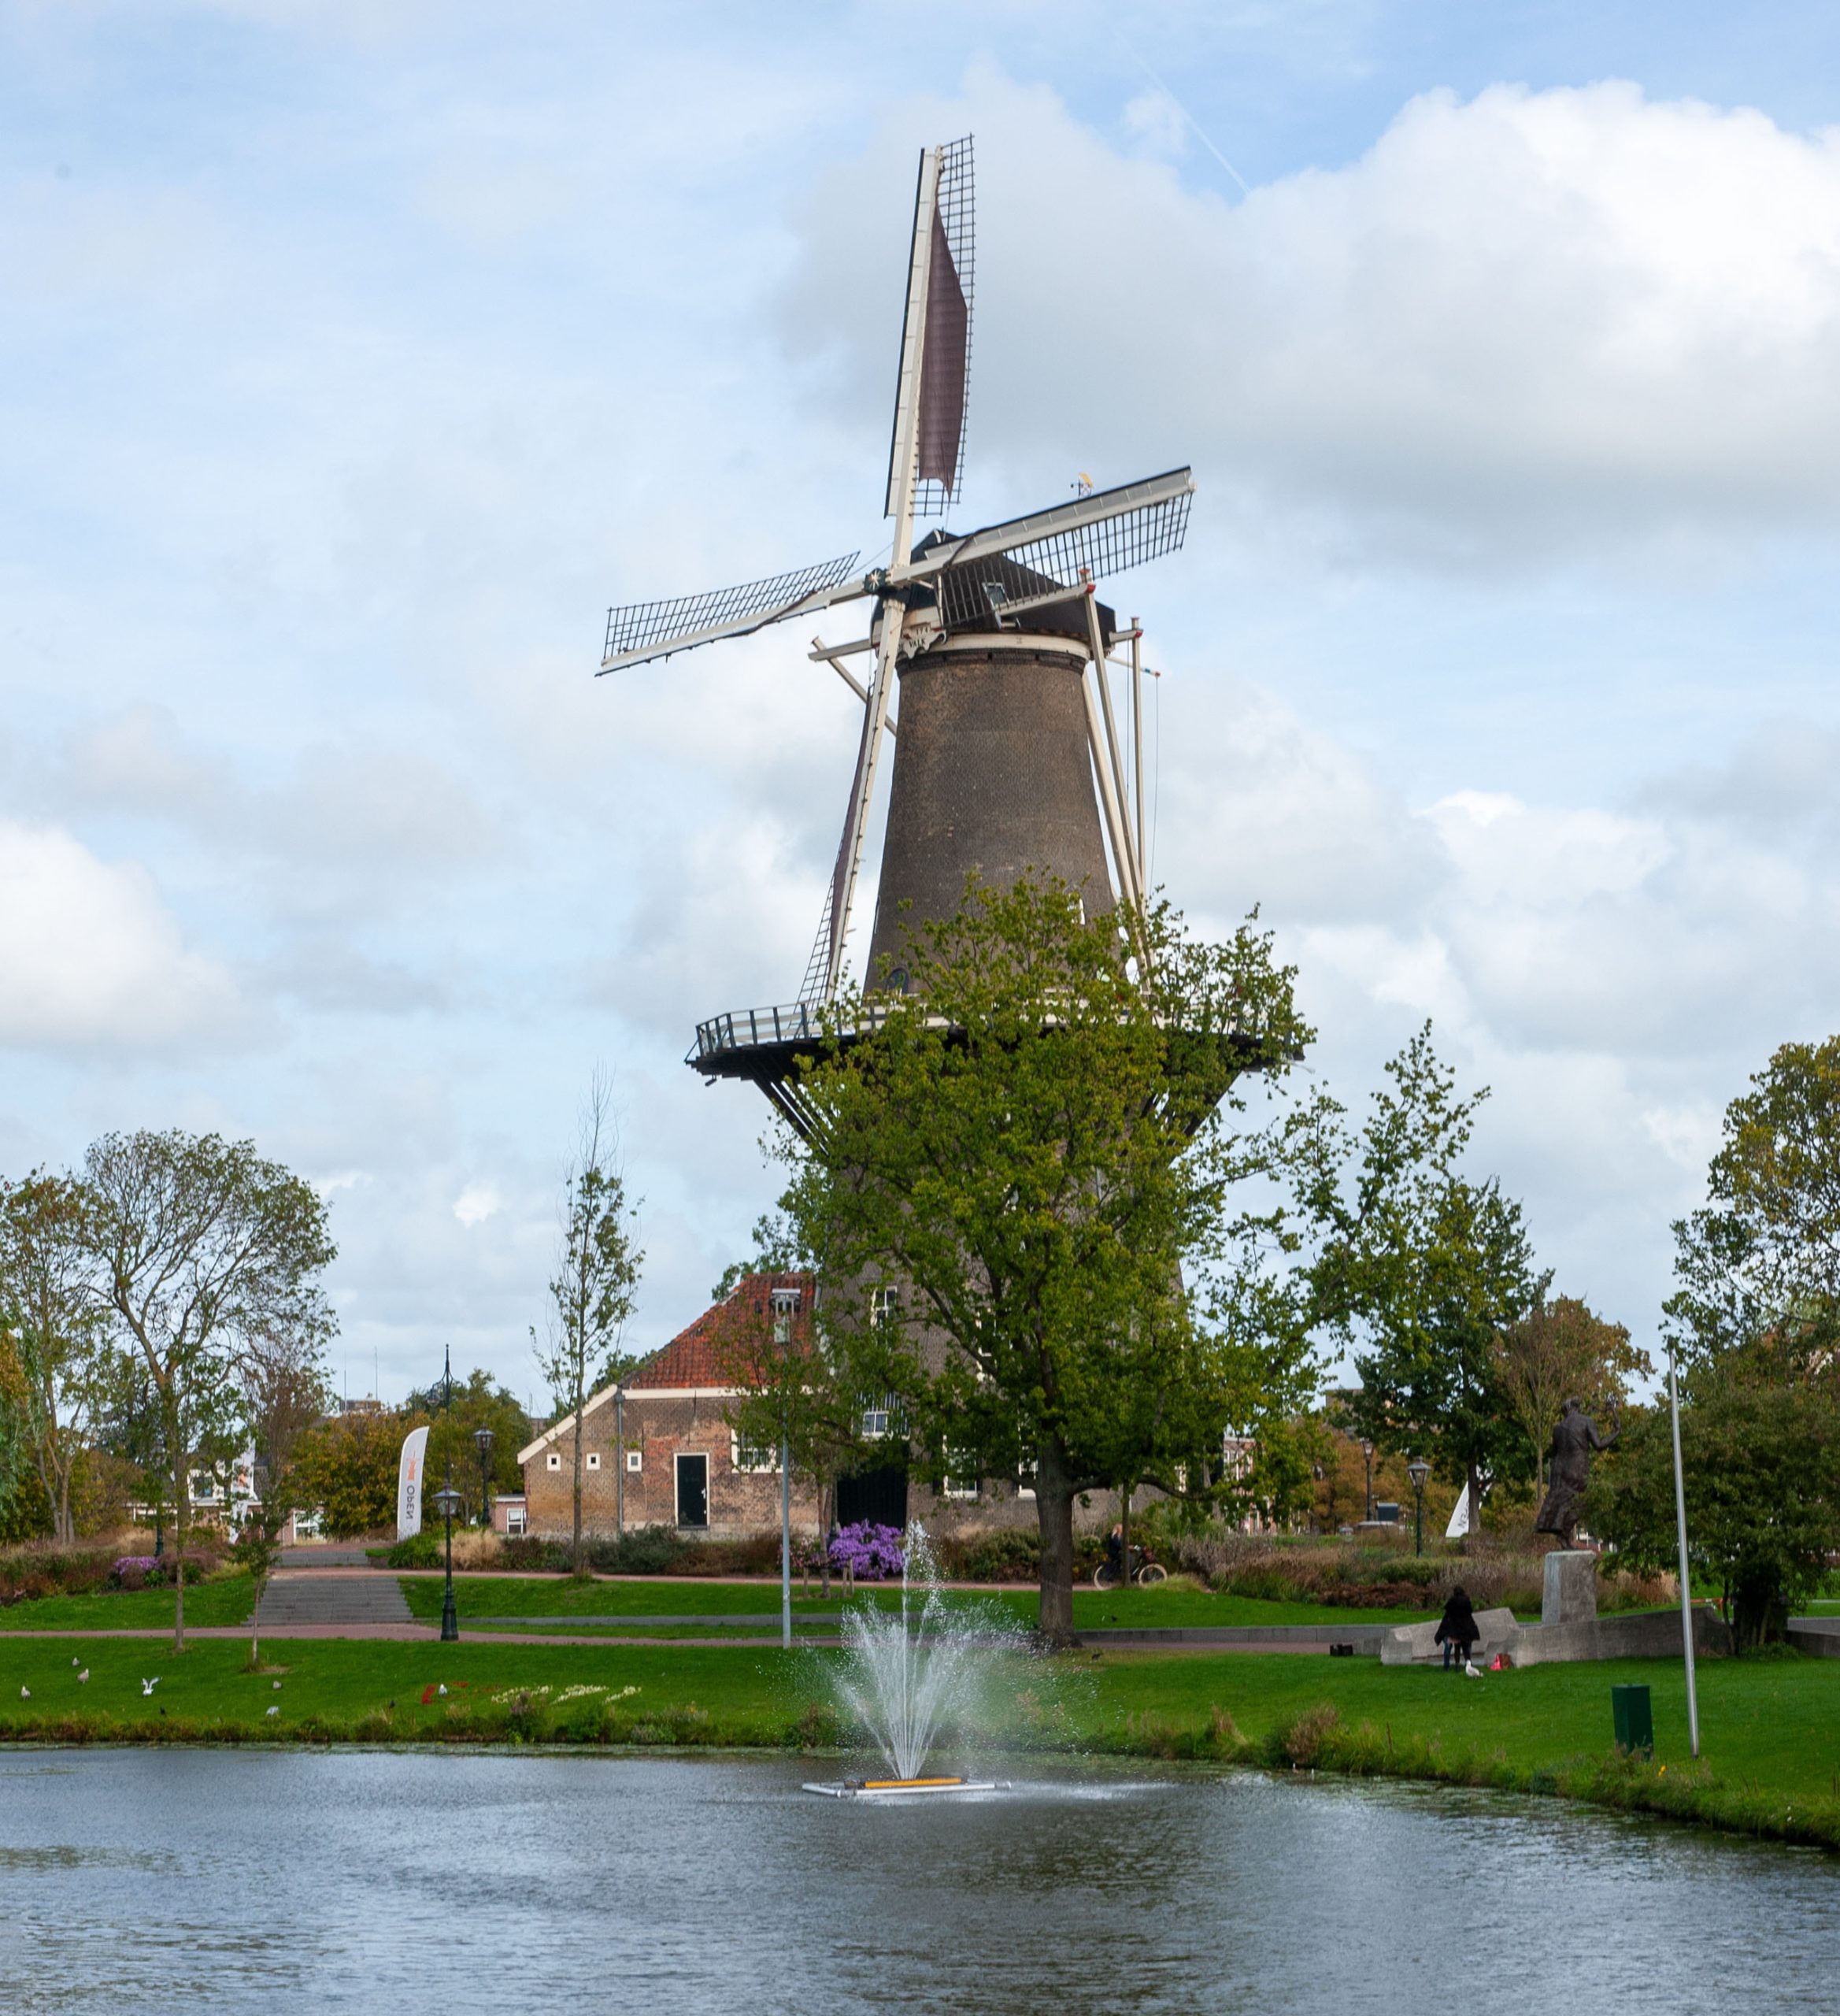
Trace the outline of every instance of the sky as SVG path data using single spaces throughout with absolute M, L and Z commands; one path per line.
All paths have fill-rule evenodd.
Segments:
M 72 1165 L 109 1128 L 176 1126 L 250 1138 L 320 1189 L 336 1239 L 335 1382 L 395 1399 L 437 1373 L 444 1345 L 542 1405 L 528 1332 L 542 1324 L 561 1175 L 594 1073 L 609 1075 L 646 1262 L 628 1341 L 650 1347 L 689 1322 L 775 1195 L 764 1101 L 683 1065 L 698 1019 L 797 995 L 850 784 L 857 704 L 790 628 L 598 680 L 605 609 L 877 548 L 915 162 L 923 145 L 976 136 L 979 248 L 962 529 L 1184 463 L 1198 485 L 1185 549 L 1107 587 L 1147 632 L 1154 876 L 1198 928 L 1224 933 L 1257 904 L 1320 1032 L 1308 1072 L 1357 1108 L 1424 1020 L 1467 1089 L 1487 1085 L 1472 1162 L 1522 1201 L 1542 1267 L 1649 1343 L 1669 1286 L 1672 1221 L 1699 1201 L 1722 1110 L 1778 1045 L 1840 1024 L 1840 708 L 1831 672 L 1840 601 L 1840 14 L 1816 5 L 1047 4 L 624 6 L 550 0 L 0 0 L 0 1172 Z

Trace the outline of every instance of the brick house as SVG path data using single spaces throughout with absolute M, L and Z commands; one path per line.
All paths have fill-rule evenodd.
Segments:
M 809 1336 L 813 1287 L 809 1276 L 756 1275 L 746 1277 L 724 1301 L 709 1309 L 635 1371 L 620 1389 L 609 1385 L 589 1397 L 582 1410 L 583 1528 L 596 1536 L 614 1533 L 623 1462 L 624 1524 L 628 1529 L 655 1524 L 724 1538 L 778 1526 L 781 1514 L 778 1453 L 742 1448 L 727 1418 L 735 1392 L 724 1370 L 726 1351 L 742 1325 L 753 1322 L 783 1325 L 794 1340 Z M 566 1535 L 572 1530 L 575 1414 L 562 1415 L 518 1455 L 524 1477 L 528 1531 L 538 1535 Z M 792 1510 L 795 1526 L 816 1529 L 816 1495 L 809 1481 L 794 1477 Z
M 618 1483 L 624 1474 L 624 1522 L 628 1529 L 654 1524 L 719 1539 L 778 1528 L 781 1513 L 778 1451 L 744 1447 L 729 1422 L 736 1391 L 725 1371 L 736 1339 L 750 1326 L 770 1326 L 794 1343 L 810 1336 L 815 1284 L 809 1274 L 751 1274 L 641 1366 L 617 1388 L 610 1385 L 591 1395 L 582 1407 L 583 1529 L 593 1536 L 610 1536 L 616 1530 Z M 838 1483 L 835 1523 L 866 1518 L 897 1525 L 918 1517 L 933 1531 L 1035 1525 L 1033 1493 L 1005 1482 L 964 1480 L 939 1494 L 907 1475 L 904 1460 Z M 572 1530 L 572 1476 L 576 1416 L 561 1416 L 518 1454 L 524 1478 L 527 1530 L 535 1536 L 565 1536 Z M 812 1480 L 794 1473 L 790 1506 L 794 1528 L 815 1534 L 819 1523 L 818 1495 Z M 1111 1515 L 1098 1495 L 1078 1517 L 1083 1526 Z M 865 1421 L 870 1432 L 887 1432 L 887 1414 L 872 1410 Z

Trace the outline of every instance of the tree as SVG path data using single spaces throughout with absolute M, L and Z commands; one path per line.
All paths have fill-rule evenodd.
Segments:
M 1057 880 L 1029 876 L 1001 892 L 972 881 L 956 916 L 911 935 L 906 994 L 839 996 L 835 1039 L 802 1075 L 798 1097 L 811 1120 L 810 1138 L 777 1137 L 789 1180 L 780 1203 L 794 1245 L 819 1274 L 820 1337 L 839 1391 L 894 1396 L 913 1455 L 929 1473 L 1031 1478 L 1042 1540 L 1040 1629 L 1053 1641 L 1072 1633 L 1072 1510 L 1079 1494 L 1131 1473 L 1173 1495 L 1209 1497 L 1221 1490 L 1222 1436 L 1231 1428 L 1283 1419 L 1268 1363 L 1210 1317 L 1218 1271 L 1229 1262 L 1232 1186 L 1266 1166 L 1269 1143 L 1226 1125 L 1243 1072 L 1282 1075 L 1310 1034 L 1294 1010 L 1291 972 L 1274 965 L 1269 938 L 1248 924 L 1224 947 L 1190 938 L 1171 909 L 1087 915 L 1079 895 Z
M 631 1312 L 643 1254 L 631 1236 L 636 1206 L 628 1206 L 611 1108 L 610 1087 L 597 1072 L 583 1110 L 576 1153 L 565 1173 L 557 1273 L 549 1285 L 552 1306 L 544 1342 L 531 1329 L 532 1347 L 560 1415 L 574 1419 L 572 1554 L 576 1573 L 587 1573 L 583 1516 L 583 1438 L 579 1430 L 584 1403 L 589 1395 L 632 1368 L 637 1360 L 619 1353 L 620 1336 Z
M 327 1532 L 337 1539 L 354 1537 L 394 1526 L 401 1445 L 405 1436 L 417 1426 L 428 1425 L 428 1414 L 418 1410 L 406 1412 L 369 1411 L 335 1416 L 317 1422 L 302 1433 L 294 1447 L 290 1494 L 300 1510 L 319 1509 Z
M 328 1336 L 335 1323 L 317 1278 L 335 1256 L 322 1201 L 306 1182 L 257 1154 L 253 1144 L 172 1131 L 108 1135 L 91 1145 L 85 1161 L 90 1203 L 83 1234 L 98 1270 L 98 1290 L 157 1393 L 174 1496 L 176 1541 L 174 1651 L 183 1651 L 184 1548 L 190 1513 L 190 1473 L 194 1454 L 221 1435 L 241 1399 L 235 1370 L 240 1354 L 264 1336 Z
M 1527 1439 L 1534 1457 L 1536 1487 L 1544 1487 L 1544 1453 L 1567 1398 L 1577 1397 L 1590 1414 L 1626 1400 L 1631 1377 L 1653 1375 L 1649 1355 L 1632 1345 L 1627 1328 L 1598 1317 L 1576 1297 L 1542 1299 L 1528 1314 L 1503 1331 L 1496 1345 L 1495 1377 L 1516 1422 Z
M 756 1228 L 757 1255 L 729 1269 L 713 1292 L 713 1300 L 726 1309 L 743 1280 L 766 1276 L 770 1290 L 758 1303 L 735 1306 L 716 1331 L 716 1349 L 724 1380 L 735 1392 L 726 1416 L 740 1443 L 779 1451 L 794 1474 L 809 1477 L 816 1489 L 820 1538 L 829 1533 L 837 1481 L 879 1453 L 861 1431 L 869 1395 L 851 1384 L 851 1376 L 803 1303 L 803 1284 L 814 1277 L 783 1224 L 763 1219 Z M 799 1284 L 801 1306 L 796 1312 L 775 1309 L 771 1284 Z M 829 1594 L 831 1567 L 828 1548 L 820 1551 L 823 1592 Z
M 1816 1365 L 1840 1345 L 1840 1036 L 1816 1044 L 1792 1043 L 1781 1046 L 1724 1114 L 1721 1143 L 1709 1168 L 1708 1203 L 1675 1225 L 1677 1290 L 1665 1306 L 1667 1335 L 1684 1363 L 1709 1363 L 1728 1350 L 1772 1336 L 1792 1362 Z
M 1494 1481 L 1529 1472 L 1523 1443 L 1500 1378 L 1498 1341 L 1542 1296 L 1519 1205 L 1503 1195 L 1495 1180 L 1476 1184 L 1457 1171 L 1484 1091 L 1464 1100 L 1456 1096 L 1455 1076 L 1435 1058 L 1428 1023 L 1385 1068 L 1392 1088 L 1376 1092 L 1357 1143 L 1349 1139 L 1340 1108 L 1326 1099 L 1318 1108 L 1318 1141 L 1304 1161 L 1303 1209 L 1318 1229 L 1320 1247 L 1309 1271 L 1314 1319 L 1352 1352 L 1361 1384 L 1347 1401 L 1352 1424 L 1381 1450 L 1424 1457 L 1438 1477 L 1464 1485 L 1473 1510 Z
M 294 1473 L 294 1455 L 303 1435 L 325 1412 L 331 1397 L 324 1371 L 322 1340 L 317 1332 L 265 1329 L 245 1340 L 239 1364 L 243 1418 L 248 1425 L 254 1460 L 253 1500 L 246 1506 L 231 1554 L 250 1573 L 253 1588 L 250 1670 L 260 1671 L 259 1614 L 267 1583 L 280 1562 L 282 1536 L 300 1499 Z
M 1784 1638 L 1791 1606 L 1816 1594 L 1840 1546 L 1840 1397 L 1833 1370 L 1811 1380 L 1800 1373 L 1786 1352 L 1767 1343 L 1734 1348 L 1692 1367 L 1683 1377 L 1680 1429 L 1690 1565 L 1698 1584 L 1720 1588 L 1739 1651 Z M 1668 1410 L 1663 1405 L 1627 1423 L 1616 1448 L 1595 1466 L 1586 1501 L 1593 1530 L 1609 1539 L 1627 1566 L 1653 1572 L 1675 1572 L 1678 1563 L 1672 1434 Z
M 483 1369 L 476 1368 L 465 1379 L 453 1381 L 450 1405 L 446 1381 L 437 1380 L 425 1390 L 410 1393 L 405 1404 L 407 1415 L 431 1425 L 424 1473 L 430 1479 L 446 1477 L 450 1457 L 454 1487 L 462 1499 L 458 1517 L 465 1523 L 485 1516 L 479 1492 L 480 1473 L 476 1436 L 481 1428 L 492 1432 L 488 1473 L 494 1494 L 522 1490 L 523 1480 L 516 1455 L 531 1439 L 531 1419 L 520 1399 Z M 394 1495 L 396 1472 L 392 1469 L 391 1489 Z
M 36 1170 L 14 1185 L 0 1180 L 0 1330 L 9 1330 L 20 1432 L 52 1510 L 55 1538 L 67 1545 L 76 1539 L 71 1487 L 107 1389 L 110 1342 L 104 1312 L 94 1292 L 93 1262 L 83 1233 L 87 1203 L 82 1185 Z

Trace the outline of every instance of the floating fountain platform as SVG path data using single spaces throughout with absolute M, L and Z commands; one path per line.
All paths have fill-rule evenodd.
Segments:
M 833 1783 L 808 1782 L 802 1788 L 809 1793 L 841 1799 L 879 1799 L 964 1793 L 990 1792 L 1009 1788 L 1003 1781 L 975 1781 L 953 1776 L 909 1779 L 850 1780 Z

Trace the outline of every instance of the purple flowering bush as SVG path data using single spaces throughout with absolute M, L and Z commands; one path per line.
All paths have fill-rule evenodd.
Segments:
M 839 1573 L 849 1571 L 857 1581 L 878 1581 L 901 1573 L 905 1563 L 903 1536 L 898 1529 L 861 1521 L 839 1529 L 830 1542 L 829 1554 L 834 1570 Z
M 112 1573 L 118 1584 L 125 1590 L 136 1590 L 163 1580 L 162 1563 L 154 1556 L 128 1556 L 118 1558 L 114 1563 Z

